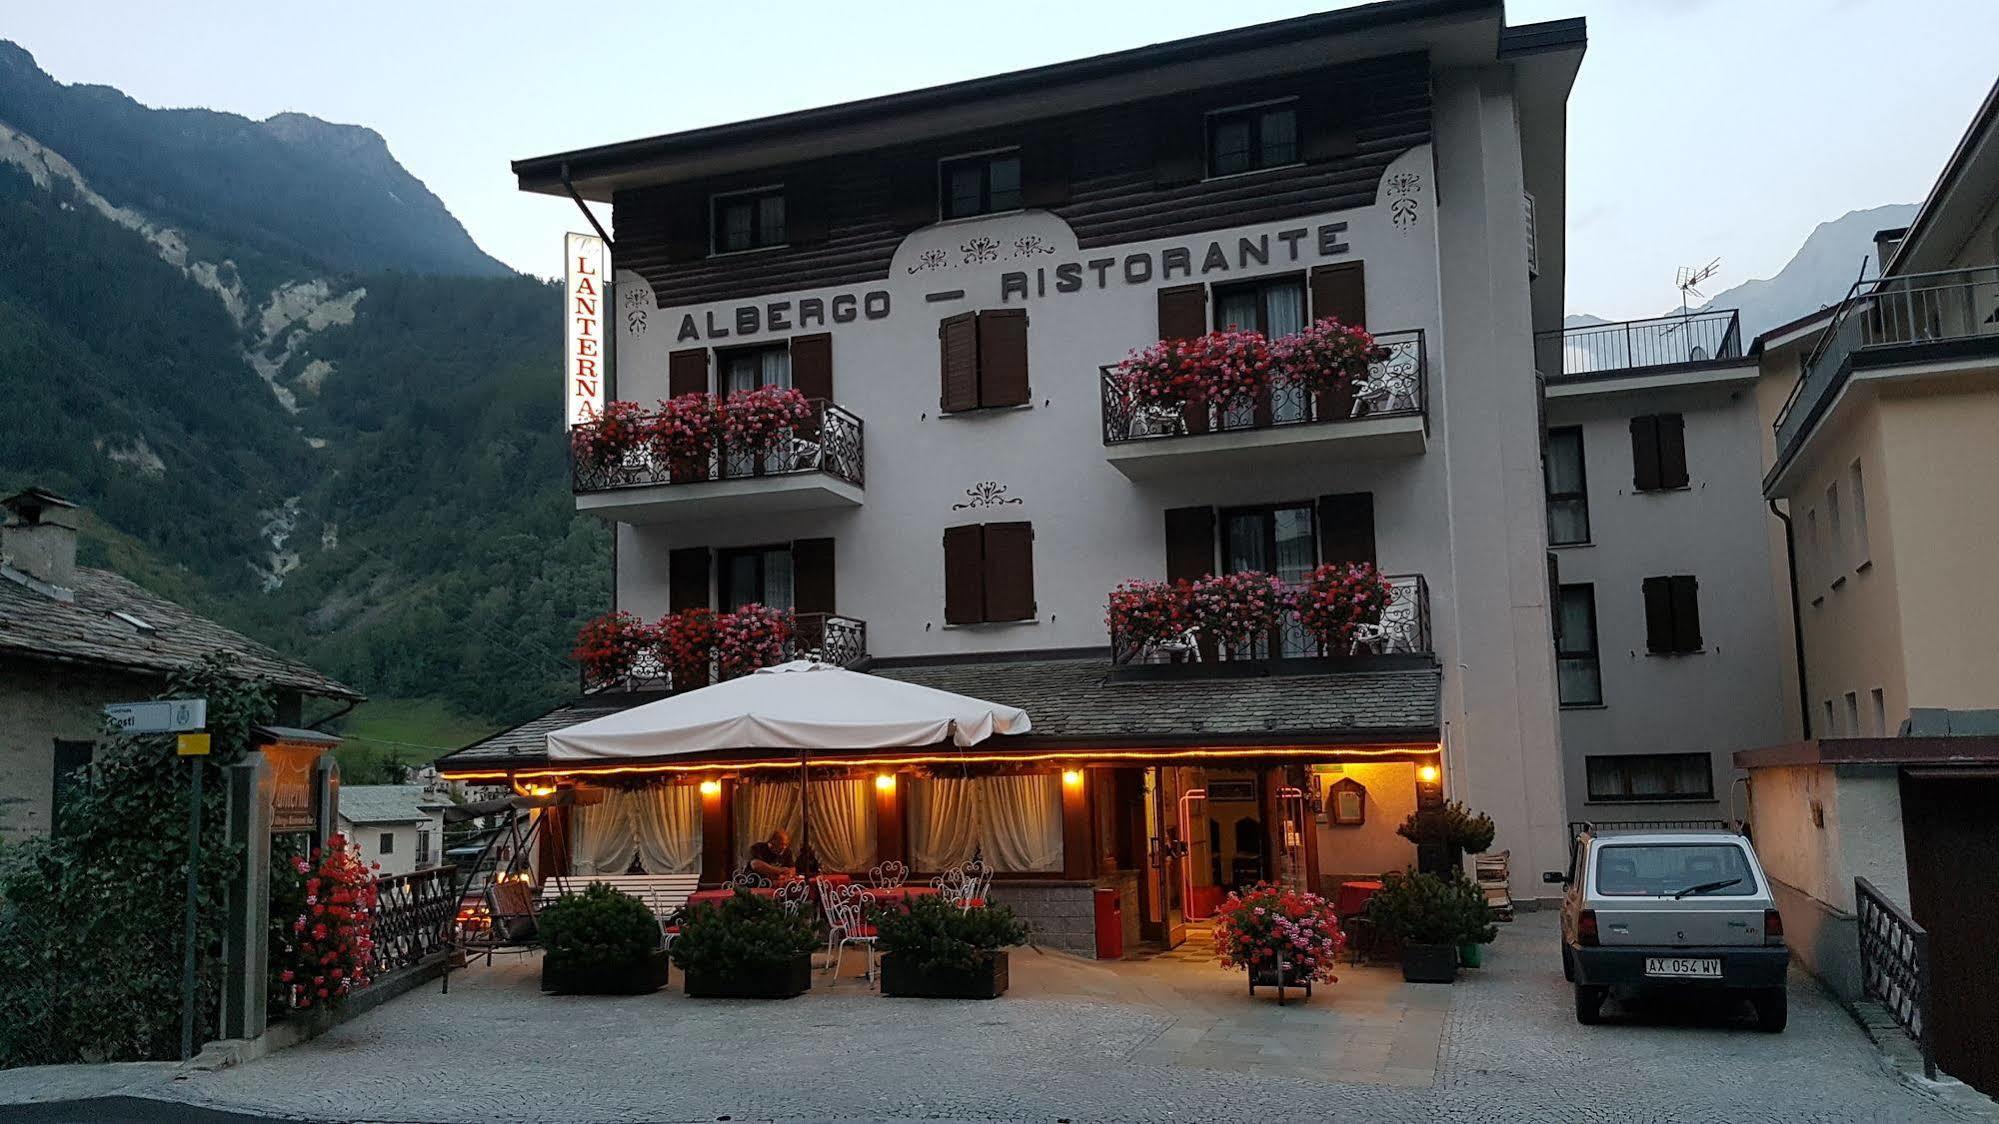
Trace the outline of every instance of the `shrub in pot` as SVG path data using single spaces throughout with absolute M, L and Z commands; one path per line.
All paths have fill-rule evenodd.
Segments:
M 1489 906 L 1478 886 L 1460 873 L 1444 876 L 1414 872 L 1388 875 L 1383 888 L 1369 901 L 1368 916 L 1380 934 L 1401 946 L 1404 979 L 1413 982 L 1451 982 L 1455 979 L 1461 944 L 1482 944 L 1496 937 Z
M 545 949 L 541 980 L 541 989 L 565 994 L 641 994 L 657 990 L 667 982 L 668 961 L 661 946 L 661 932 L 654 914 L 641 901 L 601 884 L 591 884 L 583 894 L 564 897 L 538 913 L 538 923 Z
M 1215 916 L 1214 937 L 1217 956 L 1224 968 L 1247 968 L 1252 995 L 1257 986 L 1271 986 L 1286 987 L 1302 987 L 1309 997 L 1314 982 L 1337 983 L 1334 967 L 1346 940 L 1330 902 L 1319 895 L 1291 890 L 1268 883 L 1260 883 L 1247 890 L 1231 894 Z
M 885 995 L 900 996 L 991 999 L 1003 994 L 1009 984 L 1007 946 L 1022 944 L 1028 939 L 1028 926 L 1001 904 L 962 909 L 942 896 L 919 896 L 911 899 L 907 910 L 884 910 L 875 917 L 878 949 L 881 953 L 881 986 Z
M 740 887 L 728 901 L 692 907 L 682 918 L 680 934 L 671 946 L 671 961 L 683 970 L 685 994 L 697 997 L 790 998 L 810 988 L 811 952 L 819 944 L 810 919 L 787 911 L 775 898 L 757 896 Z
M 1419 846 L 1419 868 L 1434 873 L 1447 873 L 1460 870 L 1463 853 L 1483 853 L 1493 844 L 1496 828 L 1489 816 L 1474 812 L 1461 802 L 1454 802 L 1413 811 L 1397 829 L 1397 833 Z

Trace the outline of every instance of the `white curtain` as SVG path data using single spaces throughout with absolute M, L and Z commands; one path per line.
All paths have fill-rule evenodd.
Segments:
M 750 847 L 765 840 L 779 827 L 788 832 L 795 847 L 800 837 L 801 818 L 796 778 L 792 777 L 781 782 L 751 783 L 740 784 L 736 787 L 734 848 L 736 865 L 740 868 L 748 862 Z
M 972 858 L 978 844 L 977 781 L 965 779 L 929 779 L 912 781 L 907 787 L 910 856 L 915 869 L 925 871 L 937 871 L 963 864 Z
M 865 779 L 814 781 L 808 786 L 809 842 L 822 865 L 827 871 L 863 872 L 876 861 L 877 845 L 875 803 L 872 783 Z
M 637 850 L 637 838 L 629 801 L 621 799 L 625 794 L 617 791 L 607 791 L 603 800 L 595 804 L 574 806 L 574 825 L 571 832 L 572 872 L 577 875 L 622 875 L 628 869 Z
M 636 835 L 637 853 L 646 872 L 650 874 L 694 873 L 698 868 L 702 845 L 701 806 L 697 788 L 692 785 L 653 786 L 618 794 L 627 800 Z
M 989 776 L 981 780 L 980 839 L 987 860 L 997 872 L 1057 871 L 1063 866 L 1062 814 L 1059 776 L 1051 774 Z

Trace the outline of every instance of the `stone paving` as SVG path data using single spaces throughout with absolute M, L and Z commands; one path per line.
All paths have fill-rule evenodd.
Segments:
M 232 1069 L 192 1074 L 133 1093 L 263 1116 L 337 1120 L 790 1121 L 1268 1121 L 1335 1118 L 1376 1121 L 1918 1121 L 1979 1119 L 1898 1081 L 1851 1019 L 1804 979 L 1792 981 L 1790 1030 L 1767 1036 L 1722 1012 L 1609 1012 L 1610 1026 L 1578 1027 L 1559 970 L 1551 915 L 1526 914 L 1455 987 L 1404 984 L 1391 968 L 1354 968 L 1308 1001 L 1279 1008 L 1267 989 L 1250 998 L 1240 975 L 1222 973 L 1193 949 L 1144 961 L 1104 964 L 1027 950 L 1013 954 L 1012 991 L 998 1002 L 884 999 L 850 977 L 789 1002 L 705 1001 L 668 993 L 626 998 L 544 997 L 530 959 L 455 974 L 449 996 L 431 988 L 405 996 L 304 1045 Z M 21 1086 L 0 1073 L 0 1105 Z

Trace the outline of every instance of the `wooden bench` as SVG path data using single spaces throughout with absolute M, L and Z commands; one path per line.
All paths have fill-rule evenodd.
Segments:
M 544 906 L 562 897 L 582 893 L 593 883 L 600 883 L 640 901 L 647 906 L 664 926 L 670 917 L 685 905 L 689 896 L 699 887 L 699 875 L 695 873 L 657 875 L 550 875 L 543 884 L 541 903 Z

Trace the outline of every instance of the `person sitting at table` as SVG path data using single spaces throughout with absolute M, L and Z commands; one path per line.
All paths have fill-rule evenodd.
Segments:
M 778 828 L 764 841 L 753 844 L 750 849 L 748 865 L 749 871 L 768 879 L 773 885 L 796 875 L 796 862 L 792 854 L 789 834 L 784 828 Z

